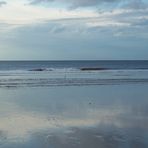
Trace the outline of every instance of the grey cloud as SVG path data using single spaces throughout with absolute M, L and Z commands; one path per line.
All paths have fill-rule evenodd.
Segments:
M 92 6 L 96 6 L 102 3 L 110 3 L 120 1 L 118 0 L 70 0 L 71 4 L 71 8 L 83 7 Z
M 135 25 L 140 26 L 146 27 L 147 26 L 148 28 L 148 19 L 140 19 L 139 22 L 135 23 Z
M 44 2 L 53 2 L 55 0 L 30 0 L 30 4 L 36 4 Z
M 7 4 L 5 1 L 0 1 L 0 7 Z
M 123 8 L 130 9 L 136 9 L 134 10 L 140 9 L 144 9 L 148 8 L 148 5 L 141 0 L 131 0 L 130 2 L 126 4 Z
M 102 3 L 111 3 L 121 1 L 123 0 L 30 0 L 30 4 L 35 4 L 40 3 L 44 2 L 42 3 L 47 2 L 55 2 L 64 3 L 68 4 L 70 8 L 74 9 L 75 8 L 82 7 L 97 6 Z
M 141 0 L 29 0 L 30 4 L 47 3 L 55 2 L 64 4 L 68 5 L 68 8 L 73 9 L 75 9 L 81 7 L 98 7 L 102 4 L 108 4 L 107 6 L 112 8 L 112 4 L 111 6 L 112 3 L 114 7 L 115 5 L 116 4 L 121 7 L 127 9 L 144 9 L 148 8 L 148 4 L 147 4 Z M 121 3 L 120 4 L 120 5 L 117 4 Z

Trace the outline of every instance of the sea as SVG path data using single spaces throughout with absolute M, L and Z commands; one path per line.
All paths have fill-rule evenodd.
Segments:
M 63 86 L 86 85 L 106 85 L 111 84 L 138 83 L 148 83 L 148 61 L 0 61 L 0 87 L 36 87 Z M 84 71 L 83 68 L 87 68 Z
M 0 148 L 148 148 L 148 61 L 111 61 L 106 61 L 0 61 Z

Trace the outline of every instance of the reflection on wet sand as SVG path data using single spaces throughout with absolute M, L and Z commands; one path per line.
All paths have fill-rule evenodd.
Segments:
M 101 122 L 108 122 L 106 123 L 112 122 L 118 114 L 114 111 L 108 110 L 91 110 L 86 110 L 85 108 L 85 114 L 78 116 L 74 118 L 70 116 L 71 112 L 69 110 L 69 116 L 67 112 L 66 114 L 62 116 L 45 114 L 37 112 L 31 112 L 23 111 L 22 109 L 13 104 L 12 103 L 12 107 L 14 105 L 13 110 L 9 110 L 9 114 L 0 118 L 0 123 L 1 135 L 5 135 L 1 133 L 5 133 L 6 138 L 11 141 L 23 139 L 24 140 L 30 136 L 30 134 L 37 130 L 46 129 L 52 129 L 50 130 L 57 129 L 73 127 L 85 127 L 94 126 L 100 123 Z M 6 108 L 6 105 L 2 107 Z
M 20 109 L 17 114 L 13 114 L 13 113 L 6 117 L 2 117 L 0 120 L 0 137 L 1 141 L 0 142 L 2 145 L 6 142 L 11 143 L 29 142 L 32 138 L 32 137 L 37 138 L 36 141 L 40 138 L 41 142 L 49 146 L 51 145 L 56 148 L 75 147 L 79 148 L 80 147 L 84 147 L 89 148 L 93 145 L 94 148 L 100 147 L 103 148 L 112 147 L 114 148 L 120 146 L 133 145 L 134 147 L 138 145 L 143 148 L 147 146 L 144 139 L 143 134 L 147 134 L 148 130 L 147 126 L 148 122 L 147 117 L 136 116 L 128 114 L 129 112 L 124 111 L 120 112 L 109 110 L 107 111 L 106 109 L 101 111 L 99 109 L 92 112 L 85 111 L 89 114 L 87 116 L 75 118 L 76 119 L 70 118 L 44 115 L 44 114 L 37 115 L 30 112 L 20 112 Z M 128 118 L 123 118 L 126 116 Z M 45 133 L 42 132 L 45 131 Z
M 93 147 L 96 148 L 100 147 L 101 148 L 105 148 L 128 147 L 133 147 L 131 148 L 139 147 L 146 148 L 146 145 L 144 140 L 140 137 L 136 135 L 131 135 L 129 134 L 130 132 L 134 132 L 134 129 L 130 129 L 128 134 L 130 136 L 126 137 L 127 132 L 123 133 L 119 130 L 119 129 L 113 126 L 110 126 L 110 130 L 106 131 L 107 130 L 102 130 L 102 128 L 104 129 L 106 128 L 100 125 L 98 128 L 85 129 L 83 128 L 75 128 L 71 129 L 71 132 L 66 134 L 65 133 L 61 134 L 60 133 L 51 135 L 47 137 L 46 142 L 47 145 L 52 147 L 59 148 L 66 148 L 70 147 L 75 148 L 83 148 L 81 147 L 89 148 Z M 124 131 L 124 129 L 122 130 Z
M 134 90 L 135 99 L 132 95 L 132 89 L 129 93 L 129 88 L 123 90 L 121 86 L 119 87 L 115 86 L 111 88 L 106 86 L 101 87 L 95 86 L 92 90 L 88 87 L 79 87 L 75 88 L 75 92 L 73 92 L 73 88 L 66 88 L 68 87 L 61 88 L 45 89 L 39 91 L 37 89 L 19 90 L 3 90 L 2 93 L 0 108 L 0 148 L 71 148 L 110 148 L 148 148 L 148 110 L 148 103 L 146 99 L 148 95 L 146 91 L 139 86 L 137 86 L 137 91 Z M 44 99 L 42 100 L 40 94 L 44 94 Z M 94 99 L 88 99 L 89 94 Z M 104 94 L 103 90 L 108 92 L 108 94 Z M 140 98 L 141 94 L 143 94 L 143 98 Z M 117 91 L 119 93 L 111 94 Z M 114 94 L 114 98 L 110 96 Z M 73 96 L 70 99 L 69 95 Z M 135 85 L 133 89 L 136 89 Z

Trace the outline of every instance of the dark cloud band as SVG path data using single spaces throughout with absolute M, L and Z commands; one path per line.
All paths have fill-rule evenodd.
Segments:
M 5 1 L 0 1 L 0 7 L 7 4 Z
M 111 3 L 120 1 L 122 0 L 30 0 L 30 4 L 35 4 L 45 2 L 54 2 L 65 3 L 70 5 L 70 8 L 86 7 L 92 6 L 96 6 L 102 3 Z
M 118 6 L 122 8 L 123 9 L 147 9 L 148 7 L 148 3 L 146 3 L 142 0 L 29 0 L 30 4 L 35 5 L 35 4 L 44 3 L 49 3 L 54 2 L 62 4 L 65 4 L 70 9 L 75 9 L 81 7 L 101 7 L 103 3 L 104 4 L 108 4 L 107 6 L 109 9 L 110 5 L 112 9 L 112 6 Z

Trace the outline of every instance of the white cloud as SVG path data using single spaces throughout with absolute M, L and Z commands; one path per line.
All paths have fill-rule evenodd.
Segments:
M 92 26 L 96 27 L 103 26 L 128 26 L 133 23 L 130 21 L 134 21 L 136 22 L 140 17 L 143 18 L 147 19 L 148 15 L 147 16 L 148 10 L 146 8 L 142 10 L 140 9 L 137 10 L 136 7 L 138 7 L 142 8 L 143 4 L 144 3 L 140 0 L 136 0 L 133 5 L 133 1 L 129 4 L 128 5 L 129 7 L 125 9 L 123 8 L 117 8 L 111 11 L 107 11 L 107 10 L 101 13 L 97 12 L 96 10 L 90 9 L 82 9 L 72 10 L 70 11 L 63 8 L 53 8 L 43 7 L 31 5 L 25 5 L 26 1 L 24 0 L 23 1 L 15 0 L 14 1 L 8 0 L 7 2 L 8 4 L 0 9 L 0 23 L 13 25 L 13 27 L 12 28 L 16 26 L 25 25 L 35 23 L 44 23 L 44 21 L 57 20 L 63 20 L 64 23 L 64 19 L 70 20 L 71 19 L 75 19 L 71 22 L 77 21 L 75 22 L 81 22 L 81 20 L 86 23 L 83 25 L 88 24 L 88 26 Z M 85 0 L 75 1 L 71 0 L 70 2 L 73 3 L 83 3 L 87 4 L 94 3 L 100 3 L 101 1 L 110 2 L 112 1 L 107 0 L 95 0 L 91 1 L 89 0 Z M 44 2 L 50 1 L 52 0 L 44 0 Z M 37 0 L 36 2 L 41 2 L 41 0 Z M 131 9 L 130 7 L 134 7 L 136 9 Z M 67 2 L 66 0 L 62 0 L 62 1 Z M 113 1 L 111 2 L 115 1 L 117 0 L 111 0 Z
M 68 18 L 85 17 L 94 17 L 98 15 L 97 13 L 90 10 L 86 10 L 72 11 L 68 12 L 70 11 L 63 9 L 52 8 L 36 7 L 29 5 L 24 5 L 24 3 L 19 3 L 21 2 L 16 1 L 16 3 L 11 3 L 13 2 L 8 3 L 6 6 L 1 8 L 0 11 L 0 22 L 3 23 L 13 24 L 17 25 L 34 23 L 41 22 L 46 20 L 61 19 Z

